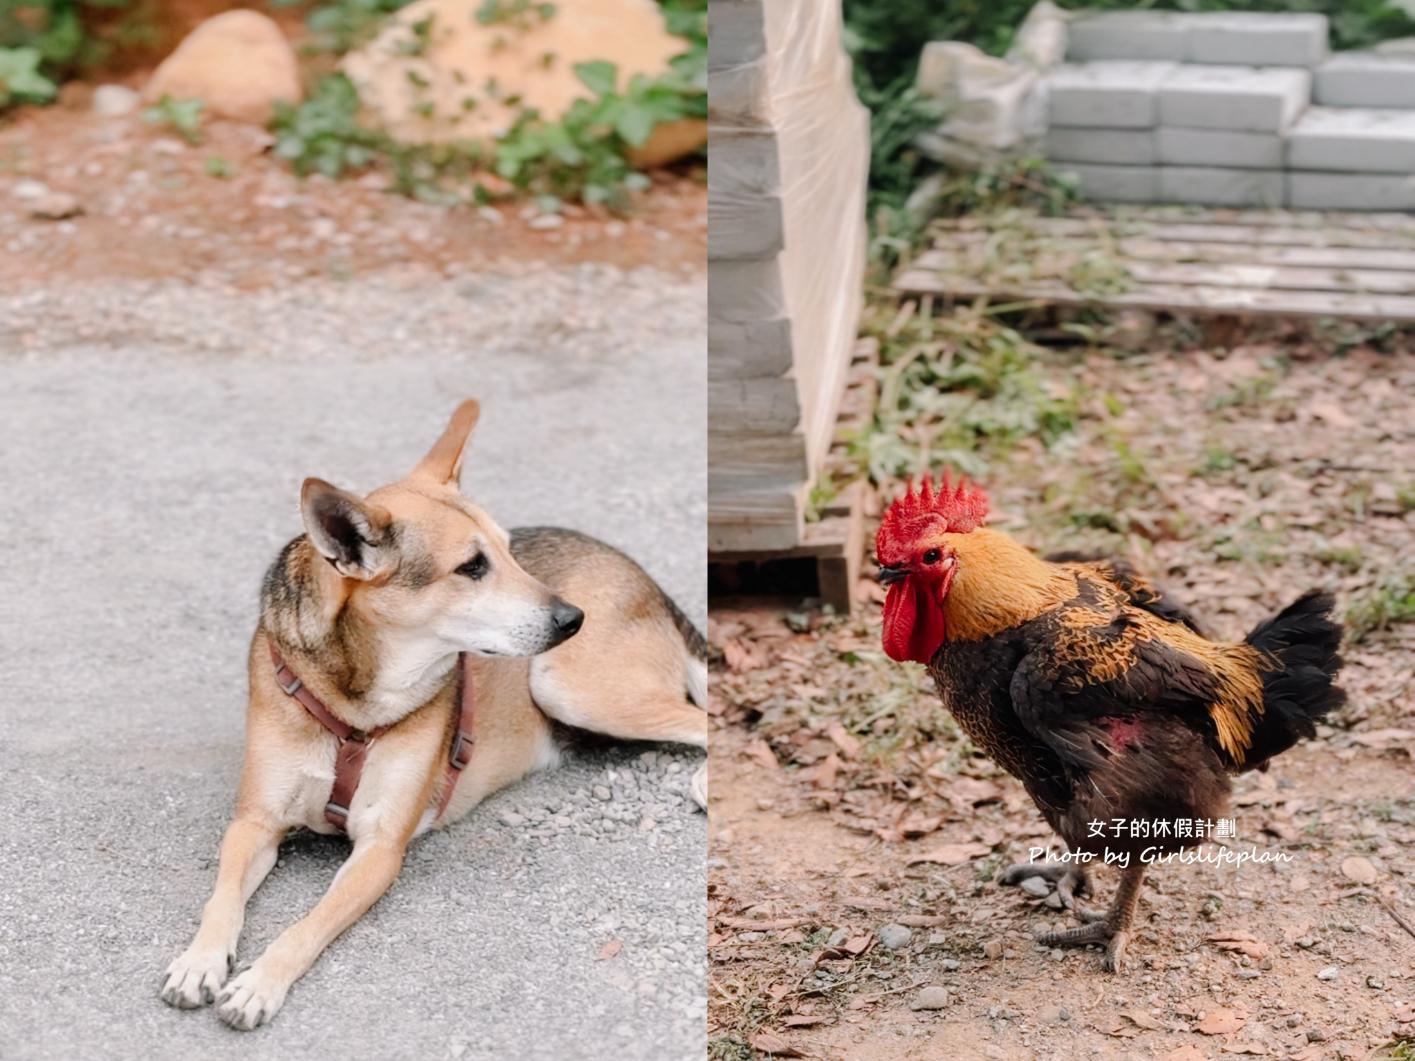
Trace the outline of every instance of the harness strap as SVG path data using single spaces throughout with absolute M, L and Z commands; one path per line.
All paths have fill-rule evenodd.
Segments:
M 349 810 L 360 781 L 367 754 L 373 742 L 391 729 L 394 723 L 366 731 L 354 728 L 330 712 L 326 705 L 306 687 L 281 655 L 272 640 L 267 638 L 276 684 L 282 691 L 296 701 L 339 742 L 336 756 L 334 782 L 324 812 L 326 821 L 346 833 Z M 474 740 L 473 723 L 475 695 L 472 677 L 465 654 L 458 657 L 459 679 L 459 712 L 453 735 L 438 813 L 439 818 L 445 813 L 461 772 L 470 760 Z

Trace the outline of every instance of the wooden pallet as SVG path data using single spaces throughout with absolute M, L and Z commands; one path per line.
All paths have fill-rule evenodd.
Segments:
M 817 598 L 843 613 L 853 610 L 865 552 L 864 518 L 875 508 L 875 496 L 861 480 L 847 484 L 834 499 L 822 508 L 819 519 L 806 524 L 801 543 L 789 549 L 718 552 L 709 553 L 709 586 L 711 598 L 746 596 Z M 823 473 L 837 479 L 850 465 L 844 451 L 852 439 L 873 417 L 878 391 L 879 348 L 875 339 L 859 340 L 854 350 L 830 451 L 824 462 Z
M 1125 307 L 1199 314 L 1334 318 L 1401 323 L 1415 322 L 1415 217 L 1405 214 L 1360 214 L 1117 208 L 1061 218 L 1009 218 L 991 222 L 969 219 L 935 224 L 932 247 L 899 272 L 892 286 L 903 295 L 969 299 L 980 297 L 1032 300 L 1045 304 Z

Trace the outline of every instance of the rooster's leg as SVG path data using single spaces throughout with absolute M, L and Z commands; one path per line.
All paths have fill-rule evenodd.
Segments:
M 1016 885 L 1031 877 L 1038 877 L 1055 882 L 1058 895 L 1066 909 L 1073 911 L 1084 920 L 1095 920 L 1104 915 L 1089 908 L 1078 901 L 1078 896 L 1094 894 L 1085 864 L 1078 862 L 1047 861 L 1019 863 L 1007 867 L 998 878 L 999 883 L 1006 885 Z
M 1044 945 L 1057 947 L 1081 946 L 1093 943 L 1103 943 L 1107 946 L 1101 967 L 1108 972 L 1120 972 L 1146 866 L 1140 864 L 1124 871 L 1115 899 L 1103 917 L 1083 926 L 1041 935 L 1038 940 Z

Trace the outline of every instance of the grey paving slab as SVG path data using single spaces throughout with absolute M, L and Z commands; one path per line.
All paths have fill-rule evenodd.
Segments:
M 588 267 L 512 277 L 379 277 L 244 295 L 169 284 L 83 285 L 0 293 L 0 511 L 9 559 L 0 608 L 0 1057 L 7 1061 L 193 1059 L 701 1059 L 705 1016 L 705 820 L 687 794 L 698 751 L 590 742 L 571 751 L 567 766 L 507 789 L 453 828 L 417 840 L 397 885 L 298 982 L 273 1025 L 249 1034 L 226 1030 L 209 1010 L 176 1012 L 157 998 L 164 966 L 186 946 L 213 881 L 216 847 L 232 806 L 243 741 L 243 661 L 262 570 L 298 526 L 297 485 L 309 473 L 361 490 L 402 475 L 432 440 L 457 398 L 478 395 L 484 406 L 467 472 L 467 489 L 506 525 L 551 522 L 578 527 L 629 550 L 700 623 L 705 616 L 705 316 L 702 283 Z M 285 844 L 280 864 L 251 903 L 240 953 L 244 964 L 320 897 L 347 849 L 340 840 L 310 837 Z M 609 938 L 623 940 L 618 958 L 595 960 Z
M 1129 165 L 1148 165 L 1158 160 L 1154 133 L 1149 130 L 1111 129 L 1092 129 L 1052 126 L 1047 131 L 1045 143 L 1046 157 L 1057 161 Z
M 1291 171 L 1286 174 L 1288 190 L 1288 205 L 1295 209 L 1334 210 L 1389 210 L 1408 211 L 1415 210 L 1415 176 L 1404 174 L 1367 174 L 1323 173 Z
M 1285 158 L 1284 141 L 1280 135 L 1272 134 L 1172 127 L 1161 127 L 1155 134 L 1157 161 L 1167 165 L 1271 169 L 1282 168 Z
M 1403 173 L 1415 172 L 1415 110 L 1396 110 L 1314 107 L 1305 112 L 1288 133 L 1288 166 L 1300 170 Z
M 1070 175 L 1077 183 L 1077 190 L 1083 198 L 1098 201 L 1131 202 L 1143 203 L 1156 201 L 1159 191 L 1159 167 L 1149 166 L 1098 165 L 1075 163 L 1064 163 L 1057 166 L 1058 172 Z
M 1184 13 L 1140 11 L 1136 12 L 1093 12 L 1080 14 L 1068 24 L 1067 57 L 1073 61 L 1114 60 L 1161 60 L 1184 61 L 1187 53 L 1189 19 Z
M 1242 66 L 1204 66 L 1188 64 L 1175 68 L 1157 88 L 1159 124 L 1169 126 L 1277 133 L 1286 129 L 1310 101 L 1311 71 L 1292 68 L 1262 68 Z
M 1400 108 L 1415 109 L 1415 57 L 1355 51 L 1334 54 L 1314 71 L 1313 98 L 1315 103 L 1325 106 L 1372 108 Z
M 1188 26 L 1186 60 L 1195 63 L 1309 67 L 1320 63 L 1328 53 L 1328 21 L 1325 15 L 1300 13 L 1230 12 L 1193 13 L 1186 18 Z
M 1172 62 L 1107 62 L 1062 65 L 1049 73 L 1046 79 L 1050 124 L 1060 126 L 1148 129 L 1157 124 L 1158 113 L 1156 89 L 1176 68 Z
M 1159 185 L 1160 197 L 1164 202 L 1187 203 L 1210 206 L 1244 206 L 1278 208 L 1284 204 L 1285 191 L 1284 174 L 1281 170 L 1265 170 L 1212 167 L 1190 167 L 1166 166 L 1161 168 Z

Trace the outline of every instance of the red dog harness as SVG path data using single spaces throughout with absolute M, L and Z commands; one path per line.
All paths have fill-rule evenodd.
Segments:
M 294 699 L 339 742 L 332 790 L 324 811 L 326 821 L 346 833 L 349 808 L 360 781 L 365 759 L 372 744 L 397 722 L 366 731 L 353 728 L 338 718 L 307 688 L 282 657 L 272 641 L 268 641 L 276 682 L 283 692 Z M 450 748 L 446 775 L 437 814 L 439 818 L 445 813 L 462 770 L 469 762 L 474 741 L 473 720 L 475 700 L 473 679 L 464 653 L 458 656 L 460 711 Z

